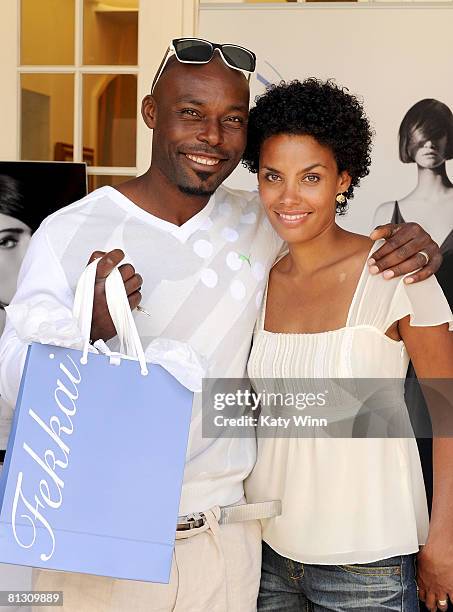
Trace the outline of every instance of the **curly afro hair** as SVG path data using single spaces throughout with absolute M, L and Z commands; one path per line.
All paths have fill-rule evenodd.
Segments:
M 256 103 L 250 112 L 248 127 L 248 139 L 242 162 L 251 173 L 258 173 L 260 149 L 264 141 L 271 136 L 279 134 L 309 135 L 315 138 L 319 143 L 329 147 L 335 156 L 339 172 L 347 170 L 352 178 L 351 186 L 344 195 L 351 200 L 355 188 L 361 179 L 369 174 L 371 146 L 373 134 L 369 121 L 359 100 L 346 89 L 337 85 L 331 80 L 324 81 L 314 78 L 309 78 L 303 81 L 294 80 L 270 86 L 266 93 L 256 98 Z M 345 214 L 347 203 L 337 205 L 337 214 Z

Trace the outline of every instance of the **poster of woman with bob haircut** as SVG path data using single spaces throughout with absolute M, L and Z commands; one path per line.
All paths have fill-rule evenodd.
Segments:
M 417 181 L 412 191 L 399 200 L 383 203 L 376 210 L 374 221 L 375 225 L 393 222 L 415 221 L 421 224 L 439 244 L 444 258 L 443 263 L 436 276 L 446 296 L 451 307 L 453 307 L 453 184 L 447 174 L 446 161 L 453 158 L 453 113 L 447 105 L 435 99 L 423 99 L 411 107 L 403 118 L 399 130 L 399 155 L 401 162 L 406 164 L 413 163 L 417 168 Z M 406 390 L 406 400 L 416 432 L 430 430 L 429 414 L 424 397 L 417 382 L 413 366 L 410 363 L 407 375 Z M 431 504 L 433 487 L 432 464 L 432 438 L 420 438 L 417 440 L 421 458 L 429 507 Z
M 444 254 L 453 250 L 453 184 L 447 175 L 446 161 L 453 158 L 453 113 L 447 105 L 435 99 L 423 99 L 410 108 L 402 120 L 399 131 L 399 158 L 404 163 L 415 163 L 417 167 L 417 183 L 412 191 L 398 200 L 384 203 L 377 208 L 375 215 L 375 225 L 391 222 L 415 221 L 421 224 L 439 244 Z

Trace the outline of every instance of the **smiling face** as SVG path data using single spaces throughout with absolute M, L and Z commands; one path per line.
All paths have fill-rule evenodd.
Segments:
M 335 158 L 330 148 L 321 144 L 313 137 L 306 135 L 297 135 L 279 134 L 267 138 L 261 146 L 258 177 L 260 196 L 270 222 L 281 238 L 290 244 L 313 239 L 335 223 L 336 205 L 336 196 L 348 189 L 351 179 L 346 171 L 339 173 Z
M 249 89 L 247 81 L 243 74 L 226 66 L 217 53 L 208 64 L 202 65 L 181 64 L 175 60 L 169 63 L 156 87 L 154 97 L 146 96 L 143 106 L 143 116 L 148 126 L 154 130 L 152 165 L 183 193 L 196 196 L 210 196 L 238 165 L 245 147 L 249 100 Z
M 0 213 L 0 302 L 7 305 L 11 300 L 16 290 L 17 278 L 21 264 L 30 240 L 31 234 L 30 228 L 22 222 L 10 216 Z

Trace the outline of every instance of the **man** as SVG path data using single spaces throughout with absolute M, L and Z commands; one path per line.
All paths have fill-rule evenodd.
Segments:
M 269 271 L 282 245 L 263 216 L 257 194 L 230 190 L 220 185 L 238 165 L 245 147 L 249 97 L 248 82 L 242 73 L 226 64 L 224 56 L 215 52 L 209 62 L 198 65 L 182 63 L 172 56 L 158 80 L 153 95 L 146 96 L 142 105 L 143 120 L 153 132 L 153 151 L 151 165 L 147 173 L 116 188 L 105 187 L 49 217 L 34 236 L 12 305 L 27 302 L 32 310 L 42 303 L 71 309 L 75 284 L 88 259 L 103 257 L 98 265 L 91 339 L 114 340 L 115 330 L 107 310 L 104 289 L 105 278 L 126 256 L 128 263 L 120 267 L 132 310 L 141 303 L 151 316 L 138 311 L 135 318 L 144 347 L 156 336 L 174 338 L 191 344 L 208 361 L 208 377 L 244 377 L 252 334 Z M 243 482 L 255 462 L 255 441 L 248 439 L 202 439 L 200 405 L 195 401 L 180 509 L 181 517 L 193 512 L 203 512 L 206 517 L 199 528 L 178 532 L 170 585 L 157 585 L 114 580 L 92 576 L 46 572 L 38 572 L 34 588 L 64 590 L 65 610 L 178 610 L 186 612 L 245 611 L 255 610 L 260 574 L 260 528 L 256 519 L 218 526 L 219 508 L 243 501 Z M 373 236 L 390 238 L 375 265 L 381 270 L 393 266 L 397 274 L 420 268 L 426 257 L 416 253 L 423 249 L 430 261 L 417 275 L 418 280 L 438 269 L 438 248 L 418 226 L 410 224 L 393 235 L 390 225 Z M 14 404 L 27 345 L 9 322 L 0 344 L 0 389 L 10 403 Z

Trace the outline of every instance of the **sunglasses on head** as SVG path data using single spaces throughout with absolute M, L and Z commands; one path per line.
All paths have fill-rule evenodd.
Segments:
M 256 66 L 256 57 L 254 53 L 246 48 L 233 44 L 218 44 L 197 38 L 181 38 L 174 39 L 168 48 L 153 81 L 151 89 L 151 93 L 153 93 L 154 88 L 164 69 L 170 57 L 174 54 L 179 62 L 191 64 L 205 64 L 210 62 L 213 57 L 215 50 L 218 50 L 225 64 L 234 69 L 243 72 L 247 72 L 249 79 Z

